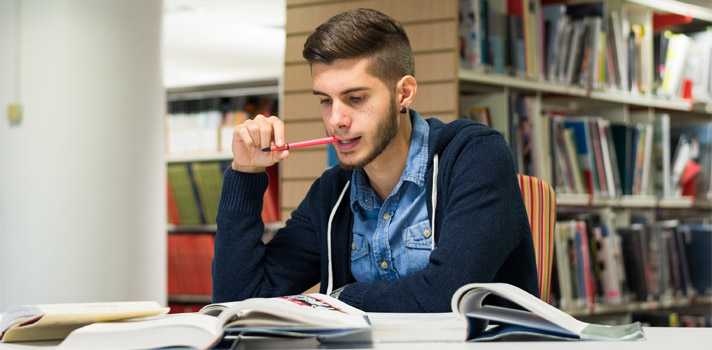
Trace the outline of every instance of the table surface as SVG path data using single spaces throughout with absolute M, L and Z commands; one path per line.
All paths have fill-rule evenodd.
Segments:
M 409 342 L 344 345 L 330 345 L 320 344 L 314 340 L 272 339 L 257 338 L 253 339 L 243 339 L 237 349 L 385 349 L 479 349 L 522 349 L 522 345 L 528 350 L 577 349 L 634 350 L 638 349 L 643 350 L 712 349 L 712 328 L 676 328 L 644 327 L 646 341 L 558 341 L 514 342 L 489 342 L 477 343 L 455 342 Z M 59 341 L 48 342 L 0 343 L 0 350 L 18 350 L 51 349 L 57 346 Z

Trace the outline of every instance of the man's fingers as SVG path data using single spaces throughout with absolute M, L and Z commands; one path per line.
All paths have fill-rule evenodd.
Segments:
M 242 142 L 247 149 L 254 147 L 254 142 L 250 132 L 246 126 L 242 125 L 237 125 L 235 129 L 233 137 L 235 142 Z
M 268 118 L 273 130 L 274 140 L 276 146 L 279 147 L 284 146 L 285 142 L 285 134 L 284 125 L 282 121 L 278 118 L 274 116 Z
M 269 147 L 272 142 L 272 138 L 273 130 L 269 122 L 265 120 L 259 123 L 260 141 L 258 147 L 261 149 Z

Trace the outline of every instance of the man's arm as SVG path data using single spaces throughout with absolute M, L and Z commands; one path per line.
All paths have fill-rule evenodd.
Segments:
M 259 115 L 236 126 L 233 131 L 232 150 L 234 158 L 230 169 L 225 172 L 217 219 L 217 228 L 212 269 L 213 285 L 213 302 L 241 300 L 251 297 L 267 297 L 300 293 L 315 284 L 318 279 L 318 250 L 315 235 L 306 215 L 309 211 L 306 203 L 301 204 L 284 228 L 280 229 L 274 239 L 266 245 L 261 240 L 264 230 L 261 214 L 264 194 L 268 184 L 268 177 L 263 169 L 288 157 L 289 151 L 264 152 L 260 149 L 273 145 L 284 146 L 284 124 L 279 118 Z
M 306 201 L 295 211 L 285 227 L 279 230 L 274 240 L 266 245 L 261 240 L 264 228 L 261 216 L 263 198 L 268 182 L 266 173 L 243 173 L 228 169 L 225 174 L 217 220 L 218 228 L 215 239 L 214 258 L 212 267 L 213 287 L 213 302 L 219 302 L 241 300 L 252 297 L 269 297 L 301 293 L 319 281 L 319 267 L 318 246 L 315 235 L 304 213 L 309 211 Z
M 449 201 L 438 203 L 437 213 L 436 249 L 431 252 L 429 262 L 423 270 L 397 280 L 372 283 L 357 282 L 347 285 L 341 292 L 339 299 L 366 311 L 450 312 L 450 299 L 455 290 L 466 283 L 501 281 L 502 274 L 524 274 L 522 280 L 536 282 L 536 269 L 531 238 L 526 235 L 528 224 L 509 149 L 502 137 L 497 134 L 478 138 L 455 151 L 458 155 L 452 171 L 442 171 L 439 177 L 439 197 Z M 441 164 L 449 162 L 448 158 L 440 160 Z M 528 243 L 522 239 L 529 239 Z

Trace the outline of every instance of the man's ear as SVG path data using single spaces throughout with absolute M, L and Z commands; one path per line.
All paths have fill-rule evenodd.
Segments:
M 396 86 L 396 95 L 398 99 L 397 104 L 398 102 L 399 109 L 402 107 L 409 108 L 414 101 L 417 90 L 417 84 L 416 80 L 413 76 L 409 75 L 404 75 L 398 82 Z

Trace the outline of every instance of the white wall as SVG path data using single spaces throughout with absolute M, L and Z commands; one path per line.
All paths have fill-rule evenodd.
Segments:
M 163 114 L 165 99 L 161 76 L 161 36 L 162 2 L 157 0 L 0 0 L 2 38 L 0 42 L 0 113 L 0 312 L 15 304 L 131 300 L 154 300 L 165 303 L 166 293 L 165 178 Z M 7 104 L 16 100 L 23 105 L 23 119 L 19 125 L 11 126 L 6 117 Z M 16 80 L 14 85 L 4 80 Z

